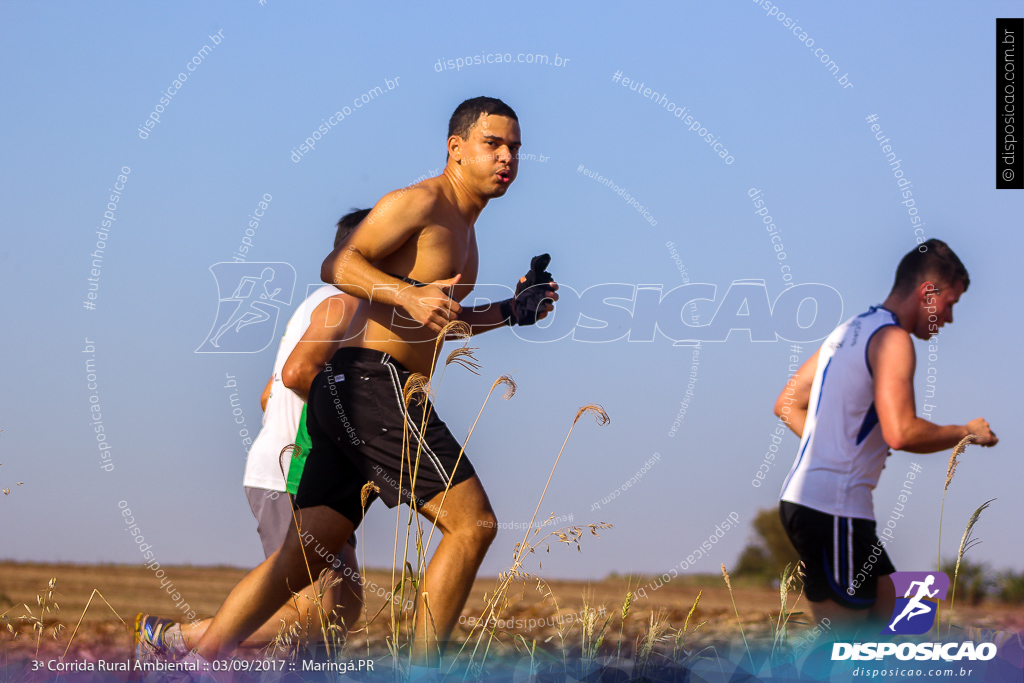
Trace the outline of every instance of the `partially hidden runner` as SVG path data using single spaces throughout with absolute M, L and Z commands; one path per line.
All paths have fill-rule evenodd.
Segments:
M 243 483 L 248 502 L 255 518 L 264 553 L 268 557 L 281 546 L 289 528 L 293 526 L 291 495 L 295 494 L 311 446 L 306 426 L 307 412 L 306 400 L 311 382 L 340 346 L 359 301 L 331 286 L 321 286 L 300 304 L 288 322 L 277 352 L 273 373 L 262 394 L 263 424 L 248 453 Z M 136 657 L 143 662 L 159 657 L 184 655 L 197 644 L 213 619 L 180 622 L 140 613 L 135 620 Z M 334 578 L 340 581 L 326 590 L 322 603 L 336 612 L 332 621 L 350 628 L 358 619 L 362 606 L 362 589 L 354 571 L 344 576 L 344 567 L 358 569 L 354 534 L 347 543 L 328 548 L 310 545 L 311 538 L 306 541 L 306 552 L 333 559 Z M 315 641 L 321 637 L 314 597 L 316 590 L 310 585 L 299 592 L 297 599 L 288 601 L 240 645 L 246 648 L 262 648 L 296 624 Z M 334 246 L 341 245 L 371 210 L 363 209 L 350 212 L 338 220 Z M 282 450 L 292 444 L 297 448 L 282 457 Z
M 351 326 L 365 332 L 345 342 L 311 386 L 307 424 L 313 445 L 295 498 L 302 533 L 331 548 L 343 545 L 363 518 L 361 494 L 364 483 L 374 481 L 388 507 L 410 502 L 409 468 L 402 468 L 403 432 L 407 430 L 411 452 L 423 451 L 415 484 L 415 507 L 442 532 L 417 598 L 412 678 L 434 677 L 445 647 L 471 589 L 475 575 L 496 532 L 496 517 L 472 464 L 430 403 L 404 405 L 403 390 L 411 371 L 429 376 L 436 360 L 435 339 L 451 320 L 467 322 L 474 334 L 515 324 L 533 324 L 553 309 L 557 286 L 545 269 L 548 256 L 535 259 L 528 277 L 521 279 L 513 297 L 496 305 L 462 307 L 459 303 L 477 283 L 478 257 L 475 223 L 489 200 L 503 196 L 516 177 L 521 140 L 517 114 L 500 100 L 480 96 L 460 104 L 449 121 L 446 166 L 442 174 L 384 196 L 350 238 L 324 261 L 321 279 L 362 300 Z M 302 557 L 299 534 L 291 528 L 283 546 L 235 587 L 187 662 L 205 671 L 213 659 L 228 656 L 289 598 L 289 587 L 304 586 L 325 565 L 314 556 L 308 569 Z M 419 431 L 425 410 L 429 415 L 425 429 Z
M 895 604 L 895 588 L 888 575 L 896 571 L 876 532 L 872 495 L 891 449 L 923 454 L 948 450 L 969 434 L 978 435 L 977 445 L 993 446 L 999 441 L 982 417 L 961 425 L 937 425 L 916 415 L 913 380 L 917 361 L 912 336 L 927 341 L 953 319 L 953 308 L 970 284 L 969 274 L 956 254 L 943 241 L 931 238 L 904 256 L 897 267 L 894 285 L 886 300 L 838 326 L 789 381 L 775 403 L 775 412 L 801 439 L 797 457 L 781 491 L 780 513 L 784 528 L 804 564 L 804 589 L 817 622 L 827 618 L 846 630 L 869 629 L 888 623 Z

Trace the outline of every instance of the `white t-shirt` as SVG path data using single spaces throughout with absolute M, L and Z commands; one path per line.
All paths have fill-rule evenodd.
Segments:
M 868 311 L 845 322 L 828 336 L 819 351 L 816 371 L 810 394 L 808 414 L 797 458 L 783 486 L 781 498 L 831 515 L 874 520 L 872 492 L 876 486 L 890 449 L 882 437 L 874 402 L 873 379 L 867 353 L 870 340 L 880 328 L 899 324 L 895 314 L 880 306 L 873 306 Z
M 248 454 L 243 482 L 244 486 L 280 491 L 286 491 L 286 480 L 291 461 L 290 457 L 283 457 L 284 477 L 279 462 L 281 450 L 286 446 L 295 443 L 304 403 L 301 398 L 282 383 L 282 370 L 288 358 L 309 326 L 312 313 L 318 305 L 327 298 L 342 293 L 335 287 L 326 285 L 317 289 L 301 303 L 288 322 L 275 359 L 271 392 L 263 418 L 262 428 L 252 444 Z

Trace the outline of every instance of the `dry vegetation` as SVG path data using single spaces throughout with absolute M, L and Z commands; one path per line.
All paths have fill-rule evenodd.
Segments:
M 632 602 L 620 636 L 621 608 L 627 591 L 639 581 L 612 577 L 592 582 L 550 580 L 543 592 L 536 590 L 536 580 L 514 583 L 508 595 L 508 607 L 502 617 L 543 622 L 533 628 L 498 629 L 494 654 L 524 653 L 516 634 L 561 658 L 562 641 L 557 633 L 560 625 L 570 654 L 578 653 L 583 640 L 578 616 L 586 603 L 595 610 L 605 609 L 603 617 L 598 611 L 598 625 L 611 618 L 601 650 L 614 653 L 621 639 L 623 657 L 632 654 L 636 644 L 647 632 L 652 611 L 674 628 L 682 627 L 699 591 L 702 595 L 689 627 L 705 622 L 688 640 L 687 648 L 735 640 L 739 634 L 730 596 L 720 575 L 680 576 L 662 588 Z M 0 658 L 32 657 L 37 643 L 32 619 L 23 619 L 26 603 L 38 617 L 37 595 L 46 593 L 49 580 L 56 577 L 54 599 L 59 606 L 44 618 L 45 631 L 40 641 L 40 656 L 54 657 L 63 652 L 93 590 L 97 589 L 117 612 L 116 616 L 102 601 L 94 600 L 74 640 L 73 652 L 80 657 L 124 660 L 130 651 L 130 626 L 135 613 L 141 611 L 173 618 L 180 615 L 152 572 L 139 565 L 56 565 L 0 563 L 0 605 L 19 637 L 15 638 L 5 627 L 0 634 Z M 234 567 L 167 567 L 169 574 L 200 616 L 212 616 L 227 594 L 248 571 Z M 768 616 L 778 618 L 779 590 L 733 579 L 733 591 L 745 632 L 752 642 L 771 639 Z M 1008 631 L 1024 630 L 1024 610 L 995 601 L 986 601 L 977 606 L 957 605 L 956 623 Z M 463 613 L 467 617 L 480 618 L 497 581 L 494 577 L 479 577 Z M 388 654 L 383 642 L 388 624 L 380 621 L 369 630 L 371 654 L 378 657 Z M 354 633 L 346 649 L 354 656 L 366 652 L 366 633 Z M 390 582 L 391 569 L 367 570 L 366 579 L 384 587 Z M 367 593 L 369 614 L 386 607 L 384 597 Z M 468 623 L 457 628 L 456 640 L 465 642 L 471 631 Z M 55 640 L 51 633 L 58 624 L 63 626 Z M 551 597 L 544 597 L 547 590 L 558 599 L 558 610 Z M 795 627 L 790 637 L 799 637 L 800 627 Z
M 592 662 L 605 655 L 635 661 L 641 678 L 650 662 L 685 659 L 736 648 L 782 648 L 799 639 L 811 620 L 801 610 L 808 608 L 789 566 L 782 576 L 783 590 L 761 580 L 730 576 L 723 565 L 721 575 L 681 575 L 666 582 L 656 577 L 612 577 L 586 582 L 542 578 L 541 550 L 599 542 L 603 524 L 557 528 L 536 518 L 561 456 L 581 418 L 589 414 L 602 426 L 610 419 L 599 405 L 580 407 L 553 462 L 529 528 L 514 549 L 511 567 L 497 577 L 478 577 L 446 654 L 469 674 L 480 671 L 485 662 L 525 658 L 538 662 Z M 133 650 L 132 620 L 138 611 L 179 620 L 183 615 L 151 571 L 140 565 L 48 565 L 0 562 L 0 674 L 8 663 L 31 658 L 48 659 L 68 654 L 77 659 L 125 661 Z M 347 642 L 336 644 L 342 657 L 372 657 L 385 667 L 409 663 L 409 646 L 419 609 L 429 616 L 429 606 L 417 601 L 433 536 L 413 509 L 405 505 L 396 519 L 395 566 L 363 572 L 367 621 L 351 627 Z M 167 576 L 200 618 L 212 616 L 247 570 L 230 567 L 164 567 Z M 1011 605 L 987 601 L 976 604 L 957 604 L 954 627 L 1015 631 L 1024 630 L 1024 613 Z M 433 399 L 450 364 L 477 372 L 473 349 L 463 345 L 449 355 L 437 378 L 414 375 L 405 388 L 405 404 Z M 408 472 L 417 472 L 421 453 L 411 447 L 407 429 L 403 457 Z M 508 375 L 494 381 L 481 408 L 481 415 L 495 389 L 504 386 L 506 401 L 517 389 Z M 447 326 L 437 339 L 470 339 L 464 322 Z M 969 544 L 970 528 L 983 508 L 976 512 L 961 543 L 956 572 Z M 320 604 L 321 633 L 333 633 L 327 611 Z M 397 561 L 413 550 L 414 563 Z M 385 600 L 391 586 L 399 600 Z M 953 455 L 947 486 L 956 465 Z M 415 493 L 415 477 L 407 484 Z

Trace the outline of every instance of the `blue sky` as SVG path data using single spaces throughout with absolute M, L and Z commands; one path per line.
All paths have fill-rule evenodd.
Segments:
M 854 85 L 844 89 L 806 45 L 754 2 L 618 5 L 609 3 L 521 4 L 514 9 L 478 3 L 343 5 L 252 0 L 238 3 L 2 5 L 2 194 L 3 380 L 0 486 L 13 489 L 0 500 L 0 556 L 21 561 L 138 562 L 117 507 L 126 500 L 161 563 L 255 565 L 263 556 L 241 485 L 245 454 L 224 385 L 235 378 L 247 426 L 259 425 L 259 393 L 270 374 L 275 346 L 253 354 L 195 354 L 215 319 L 218 296 L 210 265 L 230 260 L 262 195 L 272 196 L 247 260 L 289 263 L 297 272 L 297 296 L 281 312 L 278 333 L 328 253 L 337 217 L 443 166 L 447 119 L 460 100 L 483 94 L 505 99 L 520 116 L 525 160 L 508 195 L 487 207 L 477 223 L 482 282 L 514 284 L 535 254 L 549 251 L 557 280 L 580 291 L 600 283 L 657 284 L 668 290 L 684 282 L 666 243 L 673 242 L 691 281 L 716 284 L 720 298 L 734 280 L 763 280 L 772 301 L 785 285 L 774 250 L 747 193 L 763 190 L 796 283 L 824 283 L 842 294 L 844 319 L 885 298 L 898 259 L 916 244 L 908 213 L 866 117 L 875 115 L 901 160 L 929 236 L 947 240 L 971 271 L 972 284 L 937 343 L 935 418 L 949 424 L 986 416 L 1002 441 L 994 450 L 969 449 L 947 494 L 945 555 L 952 555 L 969 514 L 986 499 L 998 499 L 979 521 L 973 559 L 1021 568 L 1021 517 L 1018 399 L 1016 256 L 1021 251 L 1021 193 L 994 189 L 993 20 L 1020 8 L 1012 3 L 788 3 L 784 6 Z M 527 523 L 577 407 L 600 402 L 613 420 L 605 428 L 581 421 L 564 453 L 541 511 L 615 526 L 584 544 L 582 554 L 554 547 L 543 563 L 548 576 L 601 577 L 612 571 L 660 572 L 679 564 L 733 511 L 742 521 L 692 571 L 735 563 L 757 509 L 774 505 L 798 442 L 789 434 L 762 488 L 750 486 L 777 425 L 771 408 L 788 375 L 790 343 L 752 343 L 744 331 L 702 346 L 693 397 L 674 437 L 668 435 L 685 395 L 692 351 L 660 336 L 651 342 L 529 344 L 506 329 L 475 338 L 482 377 L 451 369 L 440 388 L 438 410 L 457 436 L 466 433 L 494 377 L 513 370 L 520 390 L 512 401 L 490 404 L 468 449 L 501 522 Z M 875 493 L 876 515 L 888 514 L 912 461 L 924 467 L 888 552 L 900 570 L 932 568 L 947 454 L 893 454 Z M 666 94 L 715 133 L 734 159 L 729 165 L 665 108 L 612 80 L 616 72 Z M 84 309 L 92 253 L 112 185 L 125 165 L 130 169 L 106 244 L 95 309 Z M 368 564 L 390 565 L 394 515 L 378 502 L 366 520 Z M 103 471 L 94 439 L 85 365 L 87 338 L 94 347 L 99 402 L 114 469 Z M 167 88 L 218 30 L 223 39 L 188 75 L 145 140 L 137 133 Z M 562 66 L 504 62 L 437 71 L 435 64 L 490 53 L 559 55 Z M 327 118 L 347 105 L 353 110 L 297 162 L 289 154 Z M 522 532 L 501 531 L 481 571 L 505 568 Z M 579 165 L 613 179 L 646 207 L 656 226 L 610 189 L 578 171 Z M 592 505 L 621 487 L 657 453 L 644 476 L 599 511 Z M 387 79 L 398 85 L 359 109 L 352 102 Z M 918 405 L 922 403 L 926 361 L 919 356 Z

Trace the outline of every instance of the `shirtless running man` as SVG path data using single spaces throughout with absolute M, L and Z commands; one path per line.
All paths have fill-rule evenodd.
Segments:
M 479 268 L 475 222 L 490 199 L 503 196 L 516 177 L 521 139 L 516 112 L 499 100 L 481 97 L 461 103 L 450 119 L 447 146 L 448 158 L 443 174 L 384 196 L 347 242 L 325 259 L 321 278 L 362 300 L 349 329 L 364 332 L 346 342 L 310 387 L 308 424 L 312 445 L 294 505 L 301 510 L 301 530 L 328 547 L 340 547 L 362 520 L 360 493 L 363 483 L 375 480 L 388 507 L 410 500 L 408 467 L 399 491 L 403 431 L 407 424 L 412 452 L 423 446 L 415 488 L 418 511 L 442 532 L 442 538 L 427 568 L 419 600 L 413 650 L 414 663 L 436 668 L 497 527 L 493 510 L 469 459 L 464 455 L 454 468 L 461 447 L 429 404 L 404 408 L 402 389 L 411 372 L 429 375 L 433 367 L 436 336 L 447 323 L 457 319 L 468 323 L 474 334 L 512 324 L 532 324 L 552 310 L 557 288 L 541 262 L 531 273 L 542 278 L 500 305 L 462 307 L 459 303 L 475 285 Z M 241 641 L 310 580 L 298 535 L 292 527 L 282 547 L 235 586 L 195 652 L 207 661 L 231 654 Z M 318 558 L 308 556 L 314 578 L 324 567 Z M 419 430 L 424 409 L 430 413 L 423 435 Z M 429 625 L 422 598 L 429 593 Z M 446 485 L 443 515 L 436 515 Z

